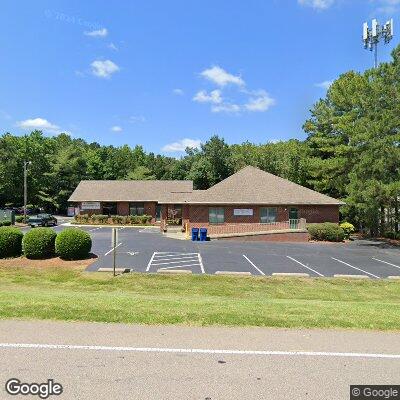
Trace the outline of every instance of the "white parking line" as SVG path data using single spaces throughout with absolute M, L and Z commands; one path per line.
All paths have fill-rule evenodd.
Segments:
M 196 255 L 199 253 L 177 252 L 156 252 L 156 256 L 159 257 L 177 256 L 182 255 Z
M 322 277 L 324 277 L 324 275 L 315 270 L 310 267 L 309 267 L 297 260 L 290 256 L 288 256 L 286 257 L 297 263 L 303 267 L 313 272 Z
M 337 259 L 333 257 L 330 257 L 334 260 L 350 267 L 359 271 L 366 273 L 366 274 L 379 279 L 380 277 L 371 273 L 368 272 L 360 268 L 354 266 L 341 260 Z
M 202 274 L 205 274 L 205 272 L 203 263 L 202 258 L 200 253 L 198 253 L 198 259 L 199 261 Z
M 113 247 L 112 249 L 111 249 L 106 253 L 103 255 L 106 256 L 111 253 L 114 249 Z M 116 245 L 115 248 L 115 249 L 119 247 L 122 243 L 120 243 Z
M 69 350 L 83 350 L 104 351 L 127 352 L 171 353 L 204 354 L 218 354 L 241 355 L 280 356 L 299 356 L 322 357 L 366 358 L 383 359 L 400 359 L 400 354 L 376 353 L 337 352 L 321 351 L 290 351 L 268 350 L 245 350 L 223 349 L 208 349 L 192 348 L 138 347 L 105 346 L 87 345 L 51 344 L 19 343 L 0 343 L 0 348 L 27 349 Z
M 90 229 L 89 232 L 95 231 L 100 229 L 103 227 L 95 227 L 97 228 Z
M 156 253 L 155 251 L 150 259 L 146 269 L 146 273 L 147 272 L 150 270 L 151 264 L 156 254 Z
M 243 257 L 258 271 L 261 275 L 265 275 L 265 273 L 256 266 L 247 256 L 243 254 Z
M 161 262 L 153 262 L 156 260 L 153 260 L 152 265 L 153 266 L 163 265 L 168 264 L 178 264 L 184 262 L 198 261 L 198 258 L 196 257 L 197 258 L 183 259 L 175 261 Z M 162 259 L 161 261 L 163 261 Z
M 396 268 L 400 269 L 400 266 L 384 261 L 376 258 L 372 258 L 372 259 L 380 262 L 383 263 L 387 264 Z
M 154 258 L 153 263 L 159 260 L 164 261 L 169 260 L 167 261 L 174 260 L 179 260 L 190 259 L 197 258 L 197 255 L 191 255 L 191 256 L 173 257 L 172 258 L 156 257 Z
M 194 266 L 198 266 L 197 262 L 196 264 L 189 264 L 176 266 L 175 264 L 175 266 L 165 267 L 159 268 L 159 270 L 165 270 L 181 268 Z

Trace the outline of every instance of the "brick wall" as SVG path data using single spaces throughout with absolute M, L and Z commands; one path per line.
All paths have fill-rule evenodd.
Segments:
M 225 205 L 225 224 L 209 224 L 209 207 L 221 207 L 210 205 L 189 205 L 188 218 L 183 222 L 188 222 L 189 228 L 196 227 L 207 227 L 210 234 L 239 233 L 262 231 L 281 229 L 289 229 L 287 222 L 289 219 L 289 208 L 298 208 L 298 217 L 306 219 L 306 223 L 329 222 L 339 222 L 339 206 L 276 206 L 277 210 L 277 224 L 260 224 L 260 208 L 264 206 L 251 206 Z M 253 216 L 234 216 L 234 210 L 239 208 L 253 209 Z

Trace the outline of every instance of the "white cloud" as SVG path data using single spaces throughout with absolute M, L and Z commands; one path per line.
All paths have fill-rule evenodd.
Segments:
M 172 93 L 175 95 L 182 96 L 184 95 L 184 91 L 182 89 L 178 88 L 174 89 L 173 89 Z
M 110 60 L 100 61 L 102 60 L 97 60 L 91 63 L 92 70 L 92 73 L 96 76 L 102 78 L 110 78 L 112 74 L 119 71 L 121 69 L 115 63 Z
M 123 129 L 119 126 L 112 126 L 111 129 L 111 131 L 116 132 L 121 132 L 122 130 Z
M 175 142 L 165 145 L 162 149 L 162 151 L 167 152 L 184 152 L 186 148 L 200 148 L 201 144 L 201 140 L 185 138 L 177 142 Z
M 239 113 L 241 110 L 241 106 L 240 106 L 236 104 L 219 104 L 221 105 L 216 105 L 212 106 L 211 111 L 215 113 L 225 112 L 226 113 Z
M 254 112 L 262 112 L 266 111 L 272 106 L 275 104 L 275 100 L 269 96 L 267 92 L 263 90 L 259 90 L 252 93 L 251 97 L 248 101 L 244 106 L 244 107 L 247 111 Z
M 92 37 L 105 37 L 108 35 L 108 31 L 106 28 L 102 28 L 102 29 L 90 31 L 86 31 L 85 30 L 84 35 Z
M 326 90 L 330 88 L 329 87 L 333 84 L 333 81 L 331 80 L 327 80 L 319 83 L 316 83 L 315 86 Z
M 194 97 L 193 96 L 193 101 L 203 103 L 207 103 L 218 104 L 222 103 L 221 91 L 217 89 L 208 93 L 204 90 L 198 91 Z
M 217 85 L 222 87 L 226 85 L 231 83 L 236 85 L 241 86 L 245 85 L 245 83 L 241 77 L 233 75 L 227 72 L 219 66 L 214 66 L 201 72 L 200 75 L 205 78 L 209 80 Z
M 140 122 L 142 123 L 146 122 L 146 118 L 145 117 L 141 115 L 137 115 L 137 116 L 134 115 L 129 117 L 129 122 L 131 123 L 135 123 Z
M 17 127 L 28 130 L 40 130 L 54 133 L 58 133 L 60 132 L 60 128 L 56 125 L 51 123 L 47 120 L 43 118 L 35 118 L 33 119 L 28 119 L 21 121 L 17 122 Z
M 119 50 L 117 46 L 113 43 L 112 42 L 108 44 L 107 47 L 115 51 L 118 51 Z
M 298 3 L 301 5 L 308 6 L 318 10 L 323 10 L 328 8 L 334 4 L 335 0 L 298 0 Z

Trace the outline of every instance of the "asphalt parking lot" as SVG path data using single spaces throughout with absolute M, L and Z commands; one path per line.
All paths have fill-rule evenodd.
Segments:
M 121 227 L 118 233 L 118 246 L 116 250 L 116 266 L 134 271 L 153 273 L 170 270 L 188 270 L 195 274 L 214 274 L 218 272 L 238 272 L 254 275 L 293 274 L 308 274 L 313 277 L 331 277 L 335 275 L 354 275 L 368 277 L 374 279 L 400 275 L 400 249 L 381 242 L 363 240 L 346 243 L 281 243 L 249 242 L 218 240 L 206 242 L 195 242 L 172 239 L 162 235 L 157 227 L 141 228 Z M 110 227 L 87 227 L 78 228 L 90 232 L 93 242 L 92 252 L 98 256 L 98 260 L 88 267 L 88 271 L 96 271 L 102 268 L 110 268 L 113 264 L 113 256 Z M 56 231 L 61 231 L 65 226 L 54 227 Z

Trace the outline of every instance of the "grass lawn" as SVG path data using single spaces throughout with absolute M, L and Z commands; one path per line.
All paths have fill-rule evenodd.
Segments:
M 159 324 L 216 325 L 323 328 L 355 328 L 389 330 L 400 330 L 400 282 L 381 280 L 350 281 L 335 279 L 299 279 L 256 277 L 198 276 L 173 276 L 146 274 L 127 274 L 113 278 L 110 274 L 81 272 L 85 262 L 77 262 L 69 267 L 64 265 L 38 268 L 39 260 L 35 266 L 24 264 L 23 259 L 19 259 L 20 267 L 12 267 L 4 261 L 0 263 L 0 318 L 24 318 Z

